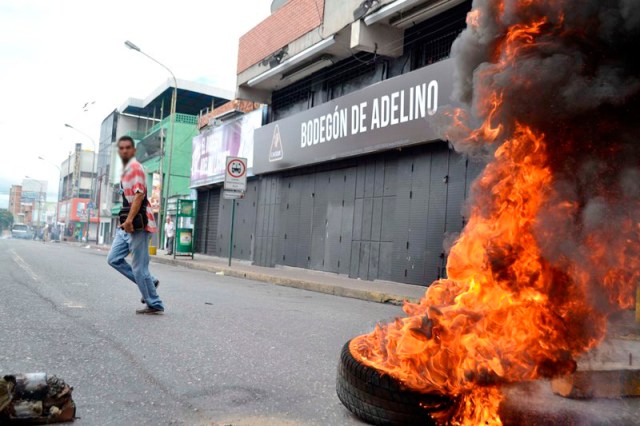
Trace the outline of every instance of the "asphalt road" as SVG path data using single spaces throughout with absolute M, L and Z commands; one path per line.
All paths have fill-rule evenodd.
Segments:
M 349 338 L 371 330 L 377 321 L 391 319 L 402 311 L 397 307 L 315 293 L 153 263 L 152 272 L 162 281 L 159 291 L 167 310 L 164 316 L 139 316 L 133 311 L 141 307 L 137 288 L 110 268 L 103 253 L 70 245 L 0 239 L 0 374 L 42 371 L 60 376 L 73 386 L 81 425 L 180 425 L 184 424 L 247 425 L 351 425 L 360 424 L 341 404 L 335 395 L 335 376 L 337 357 L 342 346 Z

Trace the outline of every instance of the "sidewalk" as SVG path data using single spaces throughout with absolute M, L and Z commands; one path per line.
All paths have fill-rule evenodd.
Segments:
M 425 287 L 386 281 L 369 281 L 349 278 L 342 275 L 299 268 L 280 266 L 273 268 L 256 266 L 247 261 L 238 260 L 234 259 L 230 268 L 227 259 L 196 254 L 195 259 L 167 256 L 163 250 L 158 250 L 158 254 L 150 257 L 152 262 L 184 267 L 223 275 L 248 279 L 277 285 L 302 289 L 317 292 L 381 303 L 401 304 L 405 300 L 416 301 L 425 293 Z M 107 252 L 110 247 L 90 244 L 90 248 Z M 88 244 L 71 243 L 86 248 Z

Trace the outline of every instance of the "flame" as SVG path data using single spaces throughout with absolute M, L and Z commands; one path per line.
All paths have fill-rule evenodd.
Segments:
M 581 206 L 569 201 L 561 201 L 554 189 L 554 174 L 550 159 L 548 137 L 522 118 L 510 126 L 501 121 L 505 96 L 490 84 L 484 84 L 478 91 L 476 110 L 485 120 L 477 129 L 466 128 L 467 117 L 463 110 L 455 111 L 450 118 L 456 131 L 466 132 L 469 141 L 479 144 L 497 144 L 493 158 L 474 185 L 475 202 L 468 223 L 450 253 L 447 265 L 447 278 L 433 283 L 418 303 L 406 303 L 403 309 L 407 316 L 388 324 L 378 325 L 372 333 L 354 338 L 349 346 L 352 354 L 363 363 L 392 376 L 418 392 L 448 394 L 460 401 L 453 418 L 435 420 L 461 425 L 502 424 L 498 413 L 503 396 L 500 389 L 504 384 L 568 374 L 576 368 L 575 358 L 596 345 L 605 335 L 607 314 L 633 305 L 635 284 L 639 281 L 638 246 L 639 225 L 631 221 L 623 222 L 613 241 L 620 250 L 611 254 L 611 232 L 595 232 L 586 239 L 584 255 L 592 265 L 604 265 L 596 273 L 569 259 L 544 259 L 540 238 L 555 238 L 539 230 L 540 215 L 543 211 L 561 223 L 577 216 Z M 548 17 L 512 25 L 496 44 L 495 62 L 481 71 L 480 81 L 491 81 L 491 74 L 517 65 L 517 58 L 537 46 L 539 35 L 562 28 L 563 17 L 559 15 L 552 26 Z M 595 284 L 607 294 L 609 305 L 605 308 L 593 306 L 588 300 Z M 477 27 L 481 12 L 473 10 L 466 19 L 470 26 Z M 519 7 L 530 5 L 535 0 L 519 0 Z M 502 14 L 506 8 L 501 0 L 495 9 Z

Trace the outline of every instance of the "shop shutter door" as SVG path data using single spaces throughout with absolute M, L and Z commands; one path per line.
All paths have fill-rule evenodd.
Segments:
M 316 270 L 325 270 L 325 261 L 324 257 L 328 222 L 327 214 L 328 206 L 328 194 L 331 190 L 330 176 L 330 172 L 314 173 L 315 181 L 313 203 L 312 230 L 312 244 L 310 249 L 311 255 L 310 268 Z
M 315 176 L 312 174 L 297 177 L 296 180 L 301 185 L 300 198 L 299 222 L 297 238 L 296 267 L 309 268 L 311 259 L 312 230 L 313 206 L 313 200 L 315 188 Z
M 220 195 L 220 188 L 214 188 L 209 191 L 208 204 L 208 216 L 207 220 L 208 224 L 208 228 L 206 238 L 206 255 L 217 255 L 217 238 L 219 219 Z
M 445 231 L 446 212 L 447 178 L 449 167 L 449 151 L 444 149 L 433 153 L 430 185 L 427 233 L 424 280 L 427 285 L 441 277 L 443 270 L 444 249 L 443 246 Z
M 408 235 L 407 239 L 408 245 L 407 253 L 408 263 L 407 273 L 405 282 L 425 286 L 427 282 L 431 282 L 432 278 L 425 278 L 425 261 L 428 257 L 428 241 L 430 237 L 429 226 L 432 220 L 431 214 L 433 209 L 443 209 L 444 199 L 444 188 L 441 202 L 433 199 L 433 178 L 439 173 L 434 169 L 435 153 L 423 152 L 414 158 L 410 198 Z M 434 240 L 442 237 L 444 225 Z M 441 176 L 438 185 L 443 185 Z
M 289 266 L 297 266 L 298 250 L 297 251 L 300 217 L 300 199 L 302 186 L 298 177 L 290 177 L 283 180 L 282 185 L 281 222 L 282 230 L 281 234 L 283 251 L 282 264 Z
M 205 241 L 206 237 L 207 217 L 208 191 L 198 191 L 196 218 L 195 252 L 200 253 L 205 253 Z
M 356 189 L 356 167 L 344 170 L 344 175 L 343 179 L 344 183 L 343 192 L 343 205 L 341 225 L 340 246 L 340 257 L 338 267 L 338 273 L 348 275 L 350 270 L 352 251 L 353 230 L 354 218 L 354 212 Z

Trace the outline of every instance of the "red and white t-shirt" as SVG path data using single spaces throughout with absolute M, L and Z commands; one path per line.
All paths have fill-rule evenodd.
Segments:
M 147 197 L 146 175 L 143 166 L 133 157 L 124 168 L 121 178 L 121 182 L 123 193 L 128 202 L 132 205 L 135 194 L 142 193 Z M 158 231 L 152 211 L 150 203 L 147 198 L 146 205 L 146 212 L 148 220 L 148 224 L 145 229 L 147 232 L 154 233 Z

